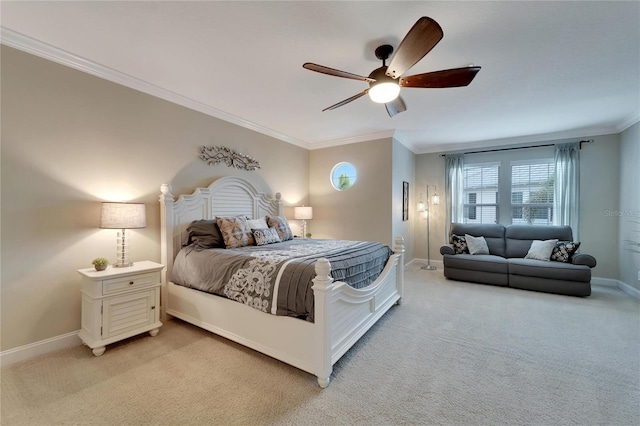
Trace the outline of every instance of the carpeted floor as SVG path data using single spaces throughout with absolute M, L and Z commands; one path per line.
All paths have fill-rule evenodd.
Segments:
M 614 288 L 594 286 L 591 298 L 577 298 L 444 280 L 441 271 L 422 271 L 417 264 L 407 267 L 404 304 L 392 308 L 370 332 L 335 365 L 330 386 L 322 391 L 313 376 L 178 320 L 167 321 L 157 337 L 139 336 L 109 346 L 103 357 L 93 357 L 88 348 L 80 346 L 59 351 L 2 370 L 1 419 L 2 426 L 81 424 L 120 425 L 152 424 L 157 425 L 381 425 L 402 424 L 461 425 L 640 425 L 640 302 Z

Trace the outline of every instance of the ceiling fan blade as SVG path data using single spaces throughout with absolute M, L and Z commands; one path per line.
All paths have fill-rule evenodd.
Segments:
M 406 110 L 406 105 L 404 101 L 401 96 L 399 96 L 395 99 L 385 104 L 386 109 L 390 117 L 392 117 L 401 112 L 407 111 Z
M 323 109 L 323 111 L 332 110 L 342 106 L 351 102 L 365 95 L 369 92 L 369 88 L 351 97 L 333 105 Z
M 425 17 L 421 17 L 409 31 L 401 42 L 392 58 L 387 70 L 386 74 L 393 78 L 398 78 L 427 54 L 443 37 L 443 32 L 439 24 L 431 18 Z
M 376 80 L 371 78 L 362 76 L 339 70 L 316 64 L 312 63 L 303 63 L 303 68 L 325 74 L 333 76 L 341 77 L 351 79 L 368 82 L 375 82 Z
M 468 67 L 451 69 L 425 73 L 400 78 L 399 83 L 400 87 L 427 88 L 442 88 L 468 86 L 482 67 L 476 66 L 472 67 Z

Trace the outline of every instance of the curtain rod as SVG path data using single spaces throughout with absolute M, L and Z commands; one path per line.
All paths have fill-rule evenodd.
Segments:
M 557 144 L 542 144 L 544 145 L 526 146 L 518 147 L 504 148 L 487 150 L 477 151 L 464 152 L 463 154 L 489 153 L 492 152 L 505 151 L 523 149 L 555 146 Z M 579 149 L 582 149 L 582 143 L 590 143 L 594 142 L 593 138 L 588 140 L 583 140 L 579 141 Z M 441 154 L 440 157 L 445 157 L 447 154 Z

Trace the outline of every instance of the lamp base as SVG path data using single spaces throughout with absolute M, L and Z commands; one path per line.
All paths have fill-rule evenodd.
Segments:
M 436 270 L 438 269 L 434 266 L 428 265 L 424 265 L 426 266 L 422 266 L 421 269 L 425 270 L 434 271 L 432 270 Z
M 133 261 L 128 263 L 117 263 L 112 265 L 112 267 L 117 268 L 130 267 L 134 265 Z

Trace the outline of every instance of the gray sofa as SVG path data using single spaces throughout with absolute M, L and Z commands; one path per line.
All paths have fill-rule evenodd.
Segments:
M 485 238 L 490 254 L 456 254 L 453 244 L 442 246 L 439 252 L 443 255 L 444 275 L 449 279 L 503 286 L 552 293 L 576 296 L 589 296 L 591 292 L 591 268 L 596 267 L 596 258 L 587 254 L 573 254 L 569 262 L 550 261 L 525 259 L 533 240 L 544 240 L 557 239 L 561 241 L 573 241 L 572 232 L 570 226 L 548 226 L 481 224 L 466 224 L 454 223 L 451 227 L 451 235 L 463 236 L 466 234 L 477 237 L 481 236 Z

